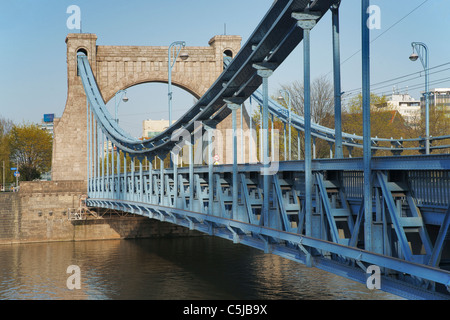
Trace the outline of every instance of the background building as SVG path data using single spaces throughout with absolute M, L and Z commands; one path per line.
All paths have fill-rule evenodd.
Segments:
M 429 106 L 432 107 L 438 107 L 443 108 L 447 111 L 446 112 L 447 117 L 450 117 L 450 88 L 436 88 L 430 90 L 429 102 Z M 421 107 L 422 113 L 423 115 L 425 112 L 425 98 L 423 95 L 420 100 Z
M 41 123 L 41 129 L 49 132 L 53 135 L 54 128 L 55 114 L 51 113 L 53 114 L 44 114 Z
M 152 138 L 156 136 L 160 133 L 167 129 L 169 125 L 169 120 L 162 120 L 164 119 L 158 120 L 152 120 L 148 119 L 150 120 L 144 120 L 143 123 L 143 130 L 142 137 L 145 138 Z
M 404 119 L 407 124 L 413 126 L 420 122 L 421 112 L 421 101 L 416 100 L 407 93 L 401 94 L 397 92 L 393 92 L 391 96 L 388 97 L 388 105 L 395 110 L 399 112 Z

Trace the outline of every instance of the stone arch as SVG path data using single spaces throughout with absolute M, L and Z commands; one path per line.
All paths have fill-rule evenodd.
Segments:
M 105 103 L 109 102 L 112 98 L 114 98 L 115 93 L 120 90 L 125 90 L 138 85 L 149 83 L 160 83 L 167 84 L 168 82 L 167 80 L 155 79 L 149 79 L 147 80 L 137 81 L 122 87 L 113 93 L 105 97 Z M 186 91 L 192 95 L 198 100 L 201 96 L 194 91 L 195 89 L 189 87 L 182 83 L 180 83 L 172 81 L 172 85 L 182 89 Z
M 85 56 L 89 56 L 87 48 L 83 47 L 79 47 L 78 49 L 77 47 L 76 53 L 77 55 L 82 54 L 87 55 Z
M 111 89 L 107 90 L 103 96 L 105 103 L 109 102 L 119 90 L 124 90 L 141 84 L 152 83 L 159 83 L 168 84 L 168 79 L 159 78 L 153 77 L 155 78 L 143 79 L 139 79 L 128 82 L 120 82 L 114 84 Z M 188 83 L 186 81 L 182 81 L 172 80 L 172 85 L 182 89 L 193 95 L 196 99 L 200 98 L 202 94 L 200 93 L 198 88 L 192 86 Z
M 228 48 L 225 48 L 223 52 L 224 56 L 226 56 L 232 58 L 234 57 L 234 53 L 233 53 L 232 49 Z

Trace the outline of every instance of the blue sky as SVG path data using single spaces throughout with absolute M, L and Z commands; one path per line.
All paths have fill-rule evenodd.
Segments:
M 191 1 L 171 0 L 162 1 L 150 0 L 109 1 L 103 0 L 2 0 L 0 4 L 0 85 L 2 96 L 0 100 L 0 116 L 17 122 L 40 122 L 44 113 L 54 113 L 58 117 L 62 115 L 65 106 L 67 93 L 65 36 L 74 31 L 67 28 L 66 21 L 71 14 L 66 13 L 67 7 L 74 4 L 81 8 L 82 32 L 98 34 L 97 45 L 144 45 L 167 46 L 174 41 L 184 40 L 188 46 L 207 46 L 210 38 L 223 32 L 226 23 L 226 34 L 241 35 L 244 44 L 271 5 L 273 0 L 230 0 L 226 2 L 213 0 L 195 0 Z M 450 63 L 450 43 L 448 36 L 450 29 L 450 0 L 372 0 L 371 4 L 379 6 L 381 11 L 381 29 L 371 31 L 371 38 L 376 40 L 371 43 L 371 80 L 373 84 L 414 73 L 410 81 L 399 82 L 397 86 L 403 92 L 408 85 L 410 94 L 418 100 L 424 79 L 420 62 L 410 62 L 408 57 L 411 53 L 411 41 L 426 42 L 430 51 L 430 67 L 445 65 L 433 71 L 440 71 L 430 75 L 431 87 L 450 87 Z M 167 84 L 145 84 L 129 88 L 126 109 L 122 104 L 119 112 L 121 124 L 134 136 L 140 135 L 142 119 L 167 119 Z M 348 92 L 361 87 L 361 53 L 354 55 L 360 48 L 360 0 L 341 0 L 341 61 L 355 55 L 342 64 L 342 90 Z M 331 17 L 329 12 L 312 31 L 311 49 L 312 61 L 311 70 L 313 78 L 325 75 L 332 76 Z M 302 49 L 301 43 L 269 80 L 270 90 L 275 95 L 281 85 L 303 78 Z M 175 87 L 173 104 L 174 116 L 179 116 L 192 106 L 193 96 Z M 396 82 L 387 82 L 383 88 L 374 88 L 375 93 L 389 93 Z M 419 9 L 409 13 L 420 5 Z

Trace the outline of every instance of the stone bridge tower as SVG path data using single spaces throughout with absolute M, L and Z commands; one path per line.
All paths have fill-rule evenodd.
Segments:
M 105 103 L 112 99 L 117 91 L 139 84 L 149 82 L 168 82 L 168 46 L 98 46 L 96 34 L 68 34 L 66 39 L 67 49 L 67 63 L 68 89 L 66 105 L 62 117 L 55 122 L 52 165 L 52 180 L 56 181 L 67 180 L 87 180 L 87 154 L 86 133 L 87 129 L 86 110 L 86 98 L 81 80 L 77 73 L 77 54 L 81 52 L 87 55 L 101 93 Z M 241 47 L 241 36 L 218 35 L 212 38 L 207 47 L 185 47 L 183 51 L 189 53 L 189 58 L 184 61 L 180 58 L 172 72 L 172 84 L 185 89 L 197 98 L 201 97 L 223 71 L 223 54 L 235 56 Z

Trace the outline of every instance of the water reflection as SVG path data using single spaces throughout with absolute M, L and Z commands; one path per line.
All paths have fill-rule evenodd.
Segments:
M 197 238 L 121 240 L 25 244 L 0 246 L 0 299 L 156 299 L 160 300 L 171 299 L 307 299 L 311 300 L 322 299 L 399 299 L 392 295 L 377 291 L 368 290 L 365 286 L 314 268 L 307 268 L 298 263 L 272 255 L 268 255 L 258 250 L 213 237 L 195 237 Z M 66 283 L 67 279 L 71 274 L 66 273 L 68 265 L 79 265 L 81 272 L 81 289 L 68 290 Z

